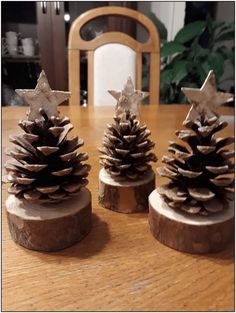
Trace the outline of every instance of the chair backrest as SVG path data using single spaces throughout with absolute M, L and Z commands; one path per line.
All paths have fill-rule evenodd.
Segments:
M 69 34 L 68 50 L 69 72 L 69 89 L 72 93 L 70 100 L 70 104 L 75 105 L 80 103 L 80 63 L 81 51 L 87 51 L 88 67 L 87 83 L 88 93 L 88 105 L 95 105 L 106 104 L 106 100 L 103 95 L 107 95 L 109 103 L 112 103 L 112 99 L 107 93 L 107 89 L 121 89 L 130 75 L 135 84 L 136 89 L 142 89 L 142 53 L 149 54 L 149 103 L 159 103 L 160 75 L 160 41 L 158 32 L 154 24 L 149 18 L 137 11 L 123 7 L 111 6 L 93 9 L 88 11 L 79 16 L 72 24 Z M 103 33 L 91 40 L 84 40 L 81 36 L 81 30 L 84 25 L 92 20 L 102 16 L 120 16 L 130 18 L 143 26 L 148 31 L 148 40 L 143 43 L 136 40 L 125 33 L 114 31 L 110 31 Z

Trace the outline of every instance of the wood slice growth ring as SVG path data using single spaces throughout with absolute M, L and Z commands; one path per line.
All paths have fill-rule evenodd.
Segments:
M 233 200 L 230 204 L 229 208 L 220 213 L 207 216 L 203 216 L 182 214 L 169 207 L 157 191 L 156 189 L 149 195 L 149 223 L 151 232 L 155 238 L 165 245 L 177 250 L 190 253 L 203 253 L 216 252 L 224 249 L 229 242 L 234 238 L 234 205 Z
M 91 192 L 86 188 L 82 188 L 79 195 L 67 200 L 55 204 L 40 204 L 36 202 L 23 201 L 17 198 L 13 195 L 9 196 L 6 201 L 7 214 L 7 218 L 10 231 L 12 237 L 15 242 L 29 249 L 41 251 L 54 251 L 66 248 L 78 242 L 88 234 L 92 226 L 91 217 Z
M 133 181 L 116 181 L 108 174 L 104 168 L 102 168 L 99 173 L 99 204 L 106 208 L 117 212 L 126 213 L 132 213 L 139 212 L 148 211 L 148 197 L 149 195 L 155 187 L 155 175 L 152 170 L 147 173 L 141 180 Z

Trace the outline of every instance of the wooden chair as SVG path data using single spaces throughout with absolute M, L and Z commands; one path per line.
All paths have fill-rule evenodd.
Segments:
M 150 56 L 149 77 L 149 103 L 159 103 L 160 75 L 160 42 L 159 35 L 154 24 L 149 18 L 137 11 L 123 7 L 109 6 L 90 10 L 84 13 L 77 18 L 72 25 L 69 34 L 68 50 L 69 72 L 69 89 L 72 93 L 70 101 L 71 106 L 80 104 L 80 61 L 81 51 L 86 51 L 88 60 L 88 80 L 87 84 L 88 88 L 88 105 L 99 105 L 94 98 L 94 90 L 95 86 L 107 74 L 101 73 L 102 69 L 98 67 L 95 75 L 95 56 L 99 58 L 99 54 L 100 49 L 106 50 L 107 44 L 117 44 L 118 46 L 127 47 L 127 53 L 131 55 L 134 53 L 135 57 L 134 65 L 132 68 L 132 62 L 125 62 L 133 73 L 126 73 L 122 80 L 122 88 L 129 74 L 134 80 L 136 89 L 142 89 L 142 54 L 147 52 Z M 125 33 L 111 31 L 104 33 L 89 41 L 84 40 L 81 36 L 81 30 L 84 25 L 90 21 L 101 16 L 120 16 L 130 18 L 143 26 L 148 32 L 148 39 L 145 43 L 141 43 Z M 113 68 L 107 68 L 113 75 L 113 77 L 117 77 L 117 73 L 113 73 Z M 108 89 L 116 89 L 112 82 Z M 99 60 L 110 60 L 101 56 Z M 95 76 L 101 74 L 100 77 Z M 134 71 L 132 70 L 134 66 Z

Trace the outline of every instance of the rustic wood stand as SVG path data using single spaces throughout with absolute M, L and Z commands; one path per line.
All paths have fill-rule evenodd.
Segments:
M 7 213 L 7 218 L 10 231 L 12 237 L 15 242 L 29 249 L 43 251 L 56 251 L 70 246 L 76 243 L 85 237 L 89 232 L 92 226 L 91 217 L 91 192 L 86 188 L 82 188 L 79 195 L 63 202 L 51 204 L 40 204 L 36 202 L 23 201 L 17 198 L 13 195 L 9 196 L 6 201 Z
M 189 215 L 175 211 L 168 206 L 156 190 L 154 190 L 149 197 L 149 223 L 151 232 L 155 238 L 159 240 L 162 243 L 177 250 L 190 253 L 203 253 L 216 252 L 224 249 L 229 242 L 234 238 L 234 203 L 230 202 L 230 207 L 222 213 L 208 216 L 203 216 Z
M 142 180 L 134 181 L 116 181 L 102 168 L 99 174 L 99 204 L 105 208 L 110 209 L 117 212 L 126 213 L 130 213 L 148 211 L 148 197 L 149 195 L 155 187 L 155 175 L 152 170 L 145 175 Z

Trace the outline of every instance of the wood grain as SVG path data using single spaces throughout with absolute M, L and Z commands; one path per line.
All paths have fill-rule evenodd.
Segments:
M 146 213 L 141 213 L 129 215 L 121 214 L 107 210 L 99 206 L 97 200 L 99 164 L 97 147 L 100 146 L 103 133 L 106 123 L 110 122 L 115 108 L 85 107 L 58 107 L 62 115 L 68 115 L 75 126 L 73 132 L 84 138 L 85 146 L 80 150 L 89 152 L 92 169 L 89 176 L 90 182 L 88 186 L 92 193 L 93 207 L 93 228 L 86 238 L 78 244 L 63 251 L 50 253 L 42 253 L 27 250 L 17 245 L 11 240 L 6 221 L 5 201 L 7 194 L 5 185 L 3 186 L 2 247 L 3 270 L 2 275 L 2 309 L 9 311 L 36 311 L 45 310 L 60 311 L 64 310 L 73 311 L 79 310 L 138 311 L 192 311 L 234 311 L 234 245 L 229 246 L 225 251 L 219 253 L 204 255 L 192 255 L 176 251 L 165 246 L 157 241 L 150 232 Z M 156 143 L 155 152 L 160 160 L 153 168 L 161 165 L 161 156 L 167 152 L 168 140 L 175 139 L 174 130 L 182 128 L 182 122 L 190 106 L 172 105 L 149 106 L 140 107 L 141 119 L 146 122 L 152 133 L 151 137 Z M 10 145 L 8 139 L 8 135 L 19 133 L 18 120 L 25 117 L 26 108 L 9 107 L 2 109 L 3 117 L 3 133 L 2 140 L 3 150 Z M 232 135 L 234 131 L 234 126 L 232 121 L 227 129 L 222 130 L 222 134 Z M 223 114 L 233 117 L 234 111 L 230 108 L 222 108 Z M 165 182 L 163 178 L 157 177 L 157 186 Z M 7 159 L 3 155 L 3 162 Z
M 141 179 L 132 182 L 130 181 L 117 181 L 108 174 L 104 168 L 102 168 L 99 173 L 99 190 L 98 203 L 103 207 L 117 212 L 124 213 L 134 213 L 147 212 L 149 207 L 148 200 L 149 195 L 155 188 L 155 174 L 153 171 L 149 171 L 146 175 L 144 173 Z
M 24 247 L 32 250 L 49 252 L 56 251 L 69 247 L 83 239 L 88 234 L 91 229 L 92 223 L 91 194 L 87 188 L 83 188 L 78 196 L 72 198 L 66 201 L 60 201 L 59 203 L 43 205 L 35 201 L 31 202 L 23 201 L 13 195 L 9 196 L 6 201 L 7 217 L 10 232 L 13 240 Z
M 230 201 L 229 207 L 218 215 L 201 216 L 197 215 L 183 214 L 170 208 L 158 192 L 157 190 L 153 190 L 149 197 L 149 213 L 148 218 L 151 232 L 155 238 L 167 246 L 177 250 L 189 253 L 198 254 L 221 251 L 225 249 L 234 238 L 234 203 Z
M 68 74 L 69 80 L 69 89 L 72 90 L 73 90 L 69 103 L 78 107 L 80 104 L 80 91 L 81 93 L 80 86 L 80 51 L 78 50 L 68 50 L 68 70 L 70 74 L 69 76 Z

